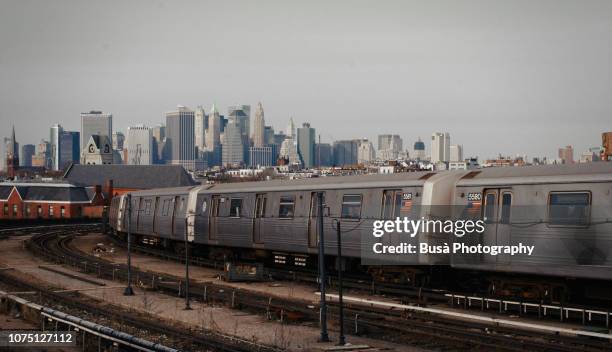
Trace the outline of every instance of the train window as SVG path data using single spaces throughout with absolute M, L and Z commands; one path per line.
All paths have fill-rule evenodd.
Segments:
M 295 197 L 293 196 L 281 196 L 280 200 L 279 209 L 279 218 L 293 218 L 294 216 L 295 201 Z
M 509 224 L 510 222 L 511 210 L 512 198 L 512 194 L 507 192 L 502 194 L 502 203 L 500 223 L 505 224 Z
M 341 216 L 344 219 L 359 219 L 361 211 L 361 205 L 362 195 L 344 195 L 343 198 Z
M 146 215 L 150 215 L 151 209 L 151 205 L 152 201 L 150 200 L 145 200 L 144 209 L 145 216 Z
M 591 200 L 590 193 L 586 192 L 551 192 L 549 195 L 549 225 L 574 226 L 587 226 L 589 222 L 590 212 L 590 204 Z
M 496 200 L 496 194 L 494 193 L 487 193 L 485 197 L 484 218 L 483 220 L 487 223 L 493 223 L 495 220 L 495 214 L 497 201 Z
M 162 207 L 162 216 L 167 216 L 169 211 L 170 205 L 170 201 L 169 199 L 165 199 L 163 202 Z
M 399 190 L 385 190 L 383 194 L 383 211 L 382 213 L 383 219 L 394 219 L 400 216 L 400 212 L 402 205 L 402 192 Z
M 238 198 L 232 198 L 230 202 L 230 211 L 229 216 L 232 217 L 240 217 L 241 210 L 242 206 L 242 199 Z

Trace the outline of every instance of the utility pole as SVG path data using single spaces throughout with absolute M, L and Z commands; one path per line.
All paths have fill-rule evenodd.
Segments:
M 317 192 L 318 204 L 318 225 L 319 245 L 318 258 L 319 256 L 320 292 L 320 327 L 321 329 L 319 342 L 330 342 L 327 329 L 327 312 L 325 286 L 326 286 L 325 263 L 324 236 L 323 209 L 323 200 L 324 192 Z
M 341 223 L 338 218 L 336 225 L 337 233 L 337 248 L 338 272 L 339 304 L 339 317 L 340 333 L 338 345 L 343 347 L 346 343 L 344 332 L 344 327 L 343 304 L 343 277 L 342 279 L 343 265 L 342 253 L 341 248 L 342 248 L 341 239 Z
M 124 296 L 133 296 L 134 294 L 133 290 L 131 286 L 131 241 L 132 243 L 131 234 L 131 229 L 132 207 L 132 199 L 130 194 L 126 194 L 127 208 L 127 252 L 127 286 L 124 291 Z
M 188 232 L 188 219 L 190 214 L 186 214 L 185 219 L 185 306 L 184 310 L 191 310 L 190 304 L 189 291 L 189 255 Z

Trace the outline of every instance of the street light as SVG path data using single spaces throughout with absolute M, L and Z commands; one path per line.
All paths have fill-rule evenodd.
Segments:
M 131 286 L 131 228 L 132 206 L 131 195 L 127 193 L 126 197 L 127 205 L 127 262 L 127 286 L 124 291 L 124 296 L 133 296 L 134 292 Z
M 185 219 L 185 306 L 184 310 L 191 310 L 190 304 L 189 291 L 189 254 L 188 233 L 188 228 L 189 220 L 188 222 L 189 216 L 195 215 L 191 213 L 187 213 Z
M 319 261 L 320 287 L 320 327 L 321 329 L 319 342 L 330 342 L 327 329 L 326 299 L 325 286 L 326 277 L 325 279 L 325 260 L 323 215 L 323 192 L 317 192 L 318 206 L 318 223 L 319 245 L 319 249 L 318 253 Z

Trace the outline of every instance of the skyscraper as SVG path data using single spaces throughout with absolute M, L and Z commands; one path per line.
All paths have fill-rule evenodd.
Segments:
M 317 167 L 327 167 L 333 165 L 333 149 L 331 144 L 327 143 L 317 143 L 315 147 L 315 153 L 316 163 Z
M 450 137 L 449 133 L 443 133 L 437 132 L 432 134 L 431 151 L 431 162 L 434 163 L 442 162 L 446 162 L 450 161 Z
M 242 136 L 246 137 L 247 141 L 251 136 L 250 131 L 250 105 L 238 105 L 236 106 L 230 106 L 228 109 L 228 119 L 234 118 L 239 127 Z
M 451 145 L 450 148 L 450 162 L 459 162 L 464 161 L 463 154 L 463 146 L 461 145 Z
M 176 111 L 166 112 L 166 147 L 168 150 L 168 158 L 167 163 L 177 165 L 181 165 L 187 170 L 195 170 L 195 150 L 194 115 L 194 111 L 184 106 L 178 105 Z
M 112 114 L 108 113 L 104 113 L 101 111 L 95 111 L 93 110 L 87 113 L 81 113 L 81 122 L 80 145 L 81 153 L 82 153 L 91 136 L 94 135 L 103 135 L 107 136 L 113 146 L 112 135 Z
M 153 154 L 152 131 L 150 128 L 143 125 L 133 126 L 127 128 L 127 159 L 126 164 L 133 165 L 151 165 L 153 162 Z
M 198 106 L 195 111 L 195 144 L 199 152 L 202 152 L 206 150 L 206 140 L 205 136 L 206 128 L 206 115 L 203 106 Z
M 225 129 L 224 136 L 224 142 L 222 148 L 222 165 L 228 167 L 240 166 L 244 164 L 244 149 L 243 140 L 239 123 L 237 119 L 230 117 L 229 122 Z
M 362 139 L 360 142 L 358 149 L 358 163 L 361 164 L 368 164 L 375 160 L 375 152 L 374 147 L 372 143 L 366 139 Z
M 206 131 L 206 150 L 211 153 L 208 161 L 210 166 L 221 164 L 221 142 L 220 138 L 221 132 L 221 118 L 215 104 L 213 104 L 210 111 L 208 119 L 208 128 Z
M 296 131 L 294 122 L 292 117 L 291 117 L 287 127 L 287 129 L 285 133 L 288 138 L 295 138 L 295 135 Z
M 112 145 L 114 150 L 123 150 L 124 148 L 125 136 L 122 132 L 118 131 L 112 133 Z
M 253 146 L 257 148 L 263 147 L 267 144 L 265 132 L 266 129 L 265 124 L 264 113 L 263 108 L 261 102 L 259 102 L 255 114 L 253 130 Z
M 416 140 L 418 141 L 414 143 L 414 148 L 413 146 L 414 152 L 414 157 L 415 159 L 424 160 L 426 155 L 425 152 L 425 143 L 423 142 L 422 141 L 420 137 Z
M 297 144 L 298 152 L 302 162 L 303 167 L 308 169 L 314 167 L 315 163 L 315 136 L 316 132 L 314 128 L 311 128 L 309 123 L 303 123 L 302 127 L 298 128 L 297 135 Z
M 386 134 L 378 135 L 378 155 L 380 159 L 385 160 L 393 160 L 398 158 L 398 154 L 402 151 L 403 147 L 403 141 L 399 135 Z
M 20 166 L 23 167 L 31 167 L 32 165 L 32 159 L 35 154 L 35 146 L 32 144 L 26 144 L 21 146 L 20 161 Z
M 161 164 L 165 163 L 163 152 L 165 136 L 165 125 L 158 125 L 152 128 L 152 159 L 153 163 L 157 164 Z
M 333 151 L 334 165 L 339 166 L 348 166 L 357 164 L 358 160 L 358 151 L 360 140 L 340 140 L 334 142 Z
M 58 124 L 54 124 L 50 130 L 50 148 L 51 168 L 56 171 L 61 170 L 61 136 L 63 132 L 62 126 Z
M 73 163 L 79 163 L 80 159 L 80 133 L 75 131 L 63 131 L 60 133 L 59 144 L 59 170 L 64 170 L 68 166 Z

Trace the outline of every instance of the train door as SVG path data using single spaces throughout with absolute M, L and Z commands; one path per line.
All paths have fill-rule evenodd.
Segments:
M 512 194 L 510 189 L 487 189 L 484 193 L 483 219 L 485 223 L 485 230 L 483 236 L 483 245 L 491 246 L 500 245 L 508 245 L 510 238 L 510 227 L 509 223 L 510 217 L 510 212 L 512 201 Z M 509 261 L 509 257 L 505 255 L 492 256 L 487 253 L 484 257 L 484 263 L 504 263 Z
M 308 224 L 308 244 L 310 248 L 316 248 L 318 245 L 318 240 L 319 236 L 318 231 L 318 192 L 311 192 L 311 197 L 309 213 Z M 323 205 L 325 208 L 325 193 L 323 193 Z
M 253 223 L 253 230 L 252 234 L 254 243 L 263 243 L 263 225 L 264 221 L 263 220 L 265 216 L 265 211 L 267 198 L 265 194 L 256 194 L 256 200 L 254 212 Z
M 172 223 L 171 229 L 172 237 L 174 237 L 178 235 L 183 235 L 181 234 L 176 234 L 175 227 L 176 222 L 181 220 L 179 219 L 178 218 L 178 212 L 180 205 L 180 198 L 179 196 L 175 196 L 173 200 L 173 207 L 172 218 L 171 225 Z
M 209 240 L 216 240 L 218 232 L 218 222 L 217 224 L 219 214 L 220 202 L 220 195 L 213 195 L 211 199 L 211 203 L 209 215 Z

